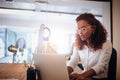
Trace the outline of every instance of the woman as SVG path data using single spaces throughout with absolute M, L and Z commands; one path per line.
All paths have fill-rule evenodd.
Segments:
M 95 18 L 93 14 L 89 13 L 85 13 L 80 15 L 76 18 L 77 26 L 78 26 L 77 28 L 76 39 L 74 47 L 73 53 L 70 60 L 67 65 L 68 66 L 68 70 L 70 78 L 74 80 L 74 79 L 79 80 L 107 80 L 107 78 L 108 66 L 112 50 L 112 46 L 111 42 L 107 40 L 107 32 L 101 23 Z M 72 74 L 72 73 L 74 69 L 77 65 L 79 61 L 81 61 L 84 68 L 83 74 L 82 72 L 81 74 L 75 73 Z

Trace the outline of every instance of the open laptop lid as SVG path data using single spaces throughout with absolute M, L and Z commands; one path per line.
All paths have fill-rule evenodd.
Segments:
M 41 72 L 42 80 L 69 80 L 67 69 L 65 55 L 61 54 L 34 54 L 33 58 L 34 60 L 34 62 L 36 66 L 40 71 Z

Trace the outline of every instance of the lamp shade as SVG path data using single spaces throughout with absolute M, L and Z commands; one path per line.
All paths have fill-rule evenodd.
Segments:
M 8 47 L 8 51 L 15 53 L 17 52 L 18 48 L 15 46 L 11 45 Z

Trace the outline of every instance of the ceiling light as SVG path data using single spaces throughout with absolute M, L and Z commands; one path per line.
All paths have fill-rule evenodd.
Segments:
M 14 0 L 4 0 L 6 1 L 10 1 L 10 2 Z
M 48 4 L 48 1 L 42 0 L 44 1 L 40 0 L 36 0 L 35 3 L 44 4 Z

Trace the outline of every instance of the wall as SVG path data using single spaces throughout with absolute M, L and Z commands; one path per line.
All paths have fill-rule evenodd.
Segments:
M 119 10 L 120 6 L 120 0 L 113 0 L 113 4 L 112 2 L 113 8 L 112 6 L 113 12 L 112 10 L 113 16 L 113 46 L 117 51 L 117 80 L 120 80 L 120 76 L 118 75 L 120 72 L 120 34 L 119 36 L 120 32 L 120 8 Z
M 103 7 L 102 5 L 103 13 L 102 11 L 103 15 L 103 24 L 106 29 L 107 29 L 108 35 L 108 39 L 112 40 L 111 39 L 111 27 L 110 29 L 111 26 L 110 21 L 111 23 L 110 16 L 110 7 L 107 6 L 110 6 L 110 3 L 104 2 Z

